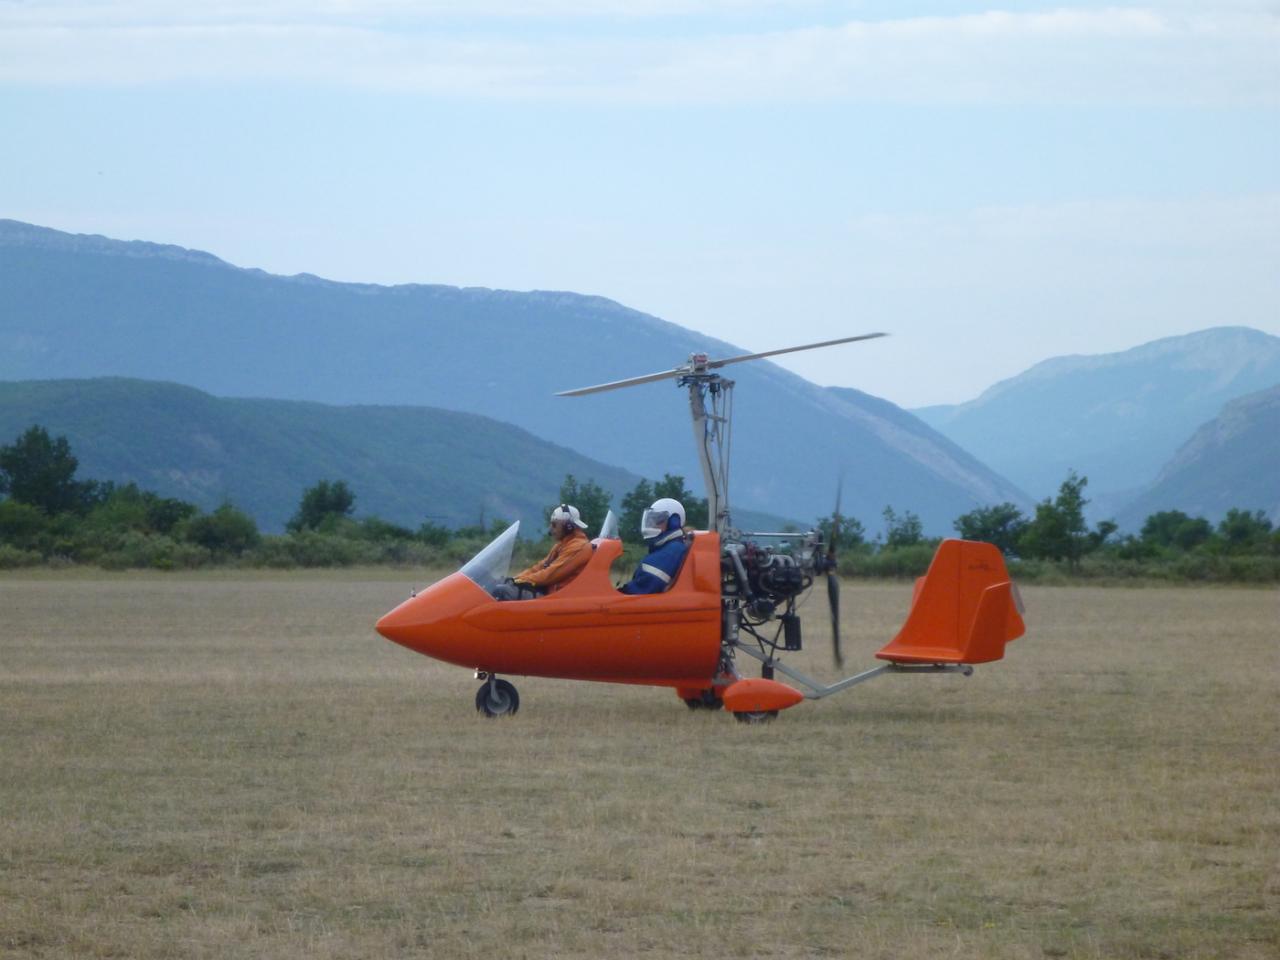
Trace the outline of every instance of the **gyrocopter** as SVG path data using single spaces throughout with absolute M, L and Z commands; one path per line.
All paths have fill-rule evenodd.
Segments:
M 819 577 L 826 577 L 836 666 L 843 665 L 839 628 L 839 580 L 836 574 L 837 529 L 824 541 L 822 533 L 744 532 L 733 527 L 728 501 L 733 382 L 717 372 L 729 364 L 885 336 L 875 333 L 716 360 L 695 353 L 673 370 L 563 392 L 558 396 L 577 396 L 669 379 L 688 391 L 695 443 L 706 489 L 710 530 L 687 532 L 688 548 L 682 565 L 664 593 L 631 596 L 615 590 L 609 571 L 623 549 L 612 512 L 607 516 L 585 568 L 563 588 L 537 599 L 498 601 L 490 593 L 508 574 L 519 523 L 510 526 L 455 573 L 418 592 L 376 622 L 381 635 L 421 654 L 474 670 L 481 683 L 476 696 L 476 710 L 489 717 L 515 714 L 520 704 L 516 688 L 501 674 L 671 687 L 691 709 L 727 709 L 743 722 L 761 722 L 806 699 L 821 699 L 886 673 L 972 673 L 973 665 L 1002 659 L 1006 643 L 1023 635 L 1022 606 L 998 549 L 988 543 L 948 539 L 940 543 L 925 576 L 917 580 L 908 615 L 899 633 L 874 655 L 884 663 L 829 685 L 818 682 L 781 662 L 784 653 L 801 649 L 802 638 L 797 603 Z M 743 657 L 760 661 L 760 676 L 745 676 L 740 669 Z M 803 689 L 775 680 L 779 672 Z M 839 493 L 833 523 L 839 523 Z

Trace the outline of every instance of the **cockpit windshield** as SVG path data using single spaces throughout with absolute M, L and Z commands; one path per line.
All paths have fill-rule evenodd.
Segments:
M 490 592 L 508 576 L 514 547 L 519 529 L 519 521 L 516 521 L 462 567 L 461 572 L 484 590 Z
M 617 517 L 613 511 L 609 510 L 600 530 L 599 539 L 617 539 L 619 535 L 618 530 L 619 525 Z

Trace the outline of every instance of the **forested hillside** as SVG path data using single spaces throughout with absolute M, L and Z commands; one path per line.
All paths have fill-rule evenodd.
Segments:
M 34 423 L 69 439 L 79 459 L 81 476 L 121 484 L 135 481 L 140 487 L 212 510 L 227 498 L 254 517 L 263 530 L 279 531 L 296 508 L 302 490 L 320 479 L 343 480 L 358 494 L 357 511 L 416 528 L 425 520 L 451 527 L 488 523 L 497 518 L 522 519 L 541 530 L 546 506 L 555 500 L 566 473 L 595 482 L 620 496 L 641 478 L 540 439 L 523 430 L 481 416 L 428 408 L 358 406 L 340 407 L 308 402 L 217 398 L 187 386 L 105 377 L 91 380 L 0 383 L 0 442 L 8 442 Z

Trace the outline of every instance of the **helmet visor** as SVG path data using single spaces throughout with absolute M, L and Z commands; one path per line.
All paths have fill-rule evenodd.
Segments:
M 643 513 L 641 521 L 641 531 L 643 539 L 651 539 L 660 535 L 666 531 L 667 523 L 671 515 L 669 511 L 648 509 Z

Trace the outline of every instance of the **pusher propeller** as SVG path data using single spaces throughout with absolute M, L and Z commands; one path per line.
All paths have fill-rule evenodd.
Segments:
M 838 482 L 835 509 L 832 516 L 831 535 L 826 555 L 826 569 L 828 596 L 832 629 L 833 657 L 837 667 L 843 666 L 844 660 L 841 648 L 839 603 L 840 599 L 840 584 L 837 572 L 836 550 L 839 536 L 840 512 L 843 476 Z
M 887 336 L 886 333 L 877 332 L 780 349 L 716 360 L 709 360 L 704 353 L 691 355 L 688 363 L 671 370 L 560 392 L 555 396 L 579 396 L 667 379 L 702 373 L 736 363 L 794 352 L 871 339 Z

